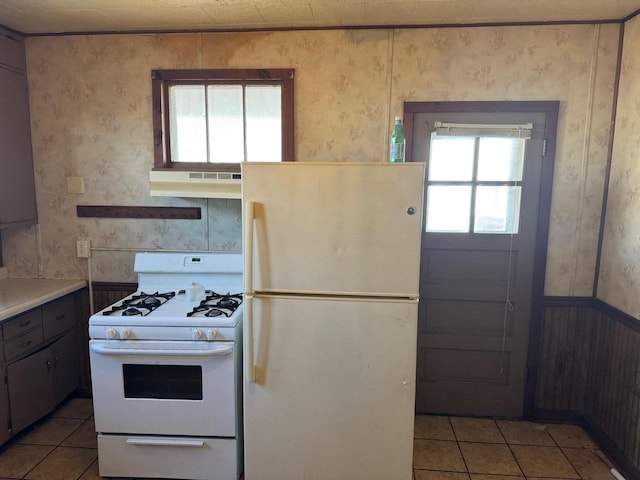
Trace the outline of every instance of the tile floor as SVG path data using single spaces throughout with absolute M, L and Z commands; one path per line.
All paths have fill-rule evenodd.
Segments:
M 610 463 L 585 432 L 578 427 L 566 425 L 544 425 L 527 422 L 440 416 L 417 416 L 415 424 L 414 463 L 415 480 L 559 480 L 570 479 L 611 480 L 615 478 L 609 473 Z M 44 480 L 95 480 L 101 478 L 98 473 L 96 436 L 94 431 L 92 401 L 88 399 L 73 398 L 68 401 L 52 414 L 21 433 L 0 449 L 0 480 L 17 479 Z
M 97 443 L 93 419 L 93 406 L 90 399 L 73 398 L 69 400 L 53 413 L 36 424 L 26 429 L 4 446 L 0 452 L 0 480 L 13 479 L 52 480 L 82 480 L 99 479 L 97 464 Z
M 541 424 L 522 421 L 499 420 L 472 418 L 420 415 L 415 421 L 414 462 L 414 480 L 560 480 L 568 479 L 613 480 L 613 476 L 610 472 L 612 465 L 587 434 L 579 427 L 571 425 Z

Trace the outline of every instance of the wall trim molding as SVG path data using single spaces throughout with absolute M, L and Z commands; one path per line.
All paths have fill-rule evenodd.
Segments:
M 604 237 L 604 231 L 606 223 L 606 215 L 613 154 L 617 115 L 617 110 L 620 82 L 622 70 L 622 62 L 624 50 L 624 42 L 625 22 L 620 25 L 616 66 L 614 82 L 613 97 L 610 125 L 605 172 L 603 196 L 602 200 L 600 221 L 593 282 L 592 297 L 596 299 L 597 295 L 600 273 L 600 268 L 602 257 L 602 252 Z M 640 11 L 636 11 L 634 15 L 638 13 Z
M 617 308 L 598 298 L 586 297 L 552 296 L 545 296 L 543 299 L 543 307 L 557 306 L 562 307 L 591 307 L 597 312 L 605 314 L 616 319 L 617 321 L 634 330 L 640 332 L 640 319 L 637 318 Z
M 639 12 L 635 12 L 626 17 L 619 19 L 538 21 L 455 23 L 431 24 L 402 24 L 398 25 L 392 24 L 327 26 L 291 27 L 269 27 L 245 29 L 239 28 L 199 29 L 154 29 L 93 31 L 48 32 L 42 33 L 28 33 L 12 30 L 18 34 L 25 37 L 99 35 L 138 35 L 161 34 L 198 33 L 247 33 L 305 31 L 352 30 L 385 30 L 418 29 L 463 28 L 510 27 L 545 26 L 580 25 L 622 24 L 636 16 Z
M 640 332 L 640 320 L 627 313 L 622 311 L 599 299 L 595 298 L 593 301 L 595 310 L 608 316 L 613 318 L 620 323 L 637 332 Z
M 545 296 L 543 299 L 543 306 L 564 306 L 571 307 L 569 306 L 582 307 L 593 307 L 593 297 L 582 297 L 560 296 Z
M 136 290 L 138 284 L 133 282 L 111 282 L 93 281 L 91 284 L 93 291 L 104 291 L 123 290 L 127 290 L 131 289 Z
M 123 218 L 146 219 L 165 219 L 172 220 L 177 219 L 196 220 L 200 220 L 202 216 L 200 207 L 163 207 L 141 206 L 122 206 L 106 205 L 102 206 L 88 205 L 76 205 L 77 217 L 94 218 Z

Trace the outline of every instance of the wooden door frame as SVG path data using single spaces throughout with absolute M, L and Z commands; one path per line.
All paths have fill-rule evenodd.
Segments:
M 403 117 L 406 141 L 406 161 L 412 161 L 412 147 L 414 118 L 417 113 L 511 113 L 527 112 L 545 113 L 545 140 L 546 144 L 542 160 L 542 167 L 534 262 L 531 312 L 526 369 L 526 378 L 524 390 L 523 415 L 524 419 L 534 419 L 534 414 L 538 364 L 541 337 L 545 278 L 552 190 L 555 160 L 556 136 L 560 101 L 452 101 L 450 102 L 404 102 Z

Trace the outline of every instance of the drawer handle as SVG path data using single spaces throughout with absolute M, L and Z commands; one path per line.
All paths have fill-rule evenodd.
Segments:
M 66 314 L 64 313 L 60 314 L 55 317 L 55 320 L 63 320 L 61 319 L 65 318 Z
M 31 338 L 30 340 L 28 340 L 19 344 L 19 347 L 22 348 L 28 347 L 32 342 Z
M 130 438 L 126 440 L 126 443 L 131 445 L 148 446 L 165 446 L 169 447 L 173 446 L 178 447 L 204 447 L 204 440 L 176 439 L 172 438 L 168 439 L 143 437 L 139 437 L 137 438 Z
M 30 318 L 29 320 L 25 320 L 20 322 L 18 325 L 20 327 L 24 327 L 28 326 L 31 322 Z

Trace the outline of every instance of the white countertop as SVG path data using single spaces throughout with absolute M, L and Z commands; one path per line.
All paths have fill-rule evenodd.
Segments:
M 0 278 L 0 321 L 4 320 L 11 317 L 85 287 L 87 282 L 83 280 L 32 279 L 14 278 Z

